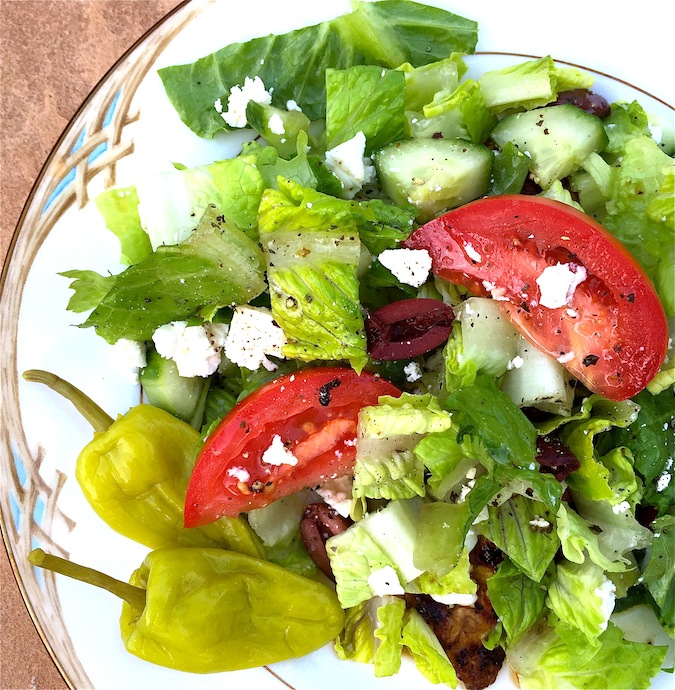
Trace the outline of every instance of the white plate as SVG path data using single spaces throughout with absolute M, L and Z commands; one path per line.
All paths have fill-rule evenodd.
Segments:
M 71 292 L 59 272 L 75 268 L 119 272 L 117 240 L 106 230 L 89 200 L 107 186 L 132 184 L 144 172 L 168 169 L 173 161 L 192 166 L 236 153 L 239 138 L 219 136 L 212 141 L 200 140 L 183 125 L 168 102 L 156 72 L 160 66 L 190 62 L 233 41 L 285 31 L 336 16 L 350 8 L 347 0 L 318 3 L 314 0 L 250 0 L 234 5 L 226 0 L 194 0 L 176 11 L 119 64 L 89 98 L 48 160 L 28 204 L 3 273 L 0 319 L 2 445 L 0 451 L 0 500 L 3 534 L 34 620 L 68 683 L 76 688 L 142 689 L 272 688 L 339 689 L 423 687 L 426 682 L 408 666 L 394 679 L 375 679 L 369 666 L 338 661 L 329 648 L 301 660 L 226 675 L 197 676 L 155 667 L 125 653 L 118 631 L 119 601 L 102 591 L 31 568 L 25 557 L 37 545 L 125 580 L 140 563 L 147 550 L 114 533 L 91 512 L 74 479 L 74 462 L 79 451 L 92 435 L 88 426 L 71 407 L 45 388 L 22 381 L 19 374 L 30 367 L 54 371 L 91 395 L 109 414 L 123 413 L 138 400 L 138 388 L 125 381 L 125 372 L 110 359 L 110 348 L 91 331 L 71 327 L 76 320 L 65 308 Z M 671 57 L 672 10 L 666 1 L 650 3 L 648 10 L 625 13 L 604 3 L 571 0 L 555 5 L 526 2 L 447 0 L 433 3 L 479 21 L 479 50 L 489 54 L 468 58 L 472 70 L 482 71 L 521 60 L 505 54 L 550 55 L 562 61 L 596 69 L 596 89 L 612 100 L 638 98 L 647 109 L 672 117 L 675 94 Z M 500 687 L 514 687 L 506 671 L 499 679 Z M 668 687 L 668 676 L 662 676 L 654 686 Z M 651 97 L 628 84 L 639 84 Z

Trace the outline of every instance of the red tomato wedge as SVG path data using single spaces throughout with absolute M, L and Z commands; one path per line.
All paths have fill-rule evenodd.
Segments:
M 413 233 L 402 245 L 408 248 L 429 250 L 434 274 L 449 281 L 464 285 L 475 294 L 498 299 L 505 314 L 524 336 L 540 349 L 559 361 L 592 391 L 616 401 L 629 398 L 641 391 L 657 372 L 664 360 L 668 339 L 666 316 L 653 285 L 638 264 L 618 240 L 589 216 L 561 202 L 524 195 L 505 195 L 485 198 L 458 208 L 428 223 Z
M 399 389 L 378 376 L 366 373 L 359 374 L 349 368 L 310 368 L 277 379 L 263 386 L 236 405 L 207 439 L 198 457 L 187 490 L 184 520 L 186 527 L 196 527 L 212 522 L 222 516 L 236 516 L 251 509 L 263 507 L 282 497 L 353 471 L 358 413 L 363 406 L 376 405 L 380 396 L 400 396 Z

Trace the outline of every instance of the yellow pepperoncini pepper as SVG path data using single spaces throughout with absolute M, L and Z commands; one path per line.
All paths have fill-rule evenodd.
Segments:
M 333 640 L 344 627 L 344 613 L 332 588 L 288 571 L 274 564 L 241 554 L 212 548 L 173 548 L 151 551 L 127 583 L 36 549 L 28 556 L 31 563 L 105 589 L 124 599 L 120 625 L 124 645 L 129 652 L 147 661 L 178 670 L 199 673 L 207 673 L 245 669 L 299 657 L 316 650 Z
M 70 400 L 94 427 L 94 437 L 77 456 L 76 477 L 87 500 L 97 514 L 115 531 L 153 549 L 177 546 L 195 546 L 224 548 L 257 557 L 264 557 L 264 550 L 257 536 L 244 518 L 224 518 L 200 528 L 185 528 L 183 524 L 185 495 L 199 444 L 199 433 L 189 425 L 159 408 L 144 404 L 134 407 L 115 421 L 76 387 L 53 374 L 32 369 L 24 373 L 25 380 L 43 383 Z

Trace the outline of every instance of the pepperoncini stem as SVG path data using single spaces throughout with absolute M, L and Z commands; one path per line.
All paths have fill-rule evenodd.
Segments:
M 105 431 L 113 424 L 114 419 L 95 403 L 85 394 L 73 385 L 56 375 L 42 370 L 32 369 L 24 372 L 23 377 L 26 381 L 42 383 L 70 401 L 92 426 L 95 431 Z
M 121 598 L 134 608 L 140 610 L 144 609 L 146 602 L 146 590 L 119 580 L 95 570 L 53 555 L 45 553 L 42 549 L 38 548 L 30 552 L 28 559 L 31 564 L 104 589 Z

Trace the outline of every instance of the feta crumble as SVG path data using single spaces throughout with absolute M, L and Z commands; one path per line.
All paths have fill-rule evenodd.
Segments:
M 247 106 L 250 101 L 261 104 L 271 105 L 271 95 L 270 91 L 266 90 L 264 84 L 258 75 L 253 78 L 246 77 L 243 86 L 238 85 L 233 86 L 228 97 L 228 104 L 227 111 L 223 112 L 222 105 L 219 98 L 214 105 L 214 106 L 228 126 L 235 128 L 242 128 L 247 126 L 246 111 Z
M 627 501 L 623 501 L 618 504 L 613 506 L 612 507 L 612 511 L 618 515 L 626 512 L 630 509 L 630 505 Z
M 672 475 L 668 472 L 664 472 L 658 477 L 656 489 L 659 493 L 664 491 L 669 485 L 671 481 Z
M 275 434 L 270 445 L 262 455 L 261 462 L 275 466 L 286 465 L 294 466 L 298 464 L 298 460 L 294 454 L 286 448 L 280 436 Z
M 282 330 L 274 321 L 270 309 L 239 306 L 235 309 L 224 346 L 224 354 L 233 363 L 251 370 L 255 370 L 262 366 L 269 371 L 273 371 L 278 367 L 268 359 L 267 354 L 282 358 L 281 349 L 288 342 Z
M 472 260 L 478 263 L 482 261 L 482 255 L 476 251 L 471 243 L 465 243 L 464 246 L 464 250 L 467 256 Z
M 371 573 L 368 578 L 368 585 L 371 589 L 374 596 L 381 597 L 387 595 L 401 595 L 405 593 L 404 589 L 399 580 L 398 574 L 392 566 L 387 565 L 382 568 Z
M 432 594 L 430 595 L 433 600 L 439 603 L 449 606 L 472 606 L 477 600 L 477 594 L 472 594 L 449 593 L 444 595 Z
M 273 115 L 269 118 L 268 125 L 269 130 L 274 134 L 281 135 L 285 134 L 285 129 L 284 124 L 282 119 L 278 113 L 273 113 Z
M 326 167 L 341 181 L 343 188 L 343 197 L 350 200 L 367 183 L 375 180 L 375 168 L 371 165 L 371 161 L 365 155 L 366 138 L 362 130 L 350 139 L 327 151 L 325 155 Z
M 124 371 L 125 377 L 132 383 L 138 383 L 138 370 L 147 366 L 146 351 L 144 343 L 123 338 L 120 338 L 112 347 L 112 356 L 115 361 Z
M 158 327 L 153 334 L 152 339 L 158 354 L 167 359 L 171 359 L 175 362 L 180 376 L 190 378 L 198 376 L 203 377 L 209 376 L 215 372 L 220 364 L 222 348 L 228 328 L 226 324 L 209 324 L 193 326 L 188 326 L 186 321 L 177 321 Z
M 547 266 L 536 281 L 540 289 L 539 303 L 546 308 L 557 308 L 567 306 L 571 301 L 576 287 L 586 279 L 587 271 L 583 266 L 558 263 L 554 266 Z M 569 267 L 574 266 L 574 271 Z
M 520 356 L 516 356 L 507 363 L 507 370 L 518 369 L 522 367 L 524 363 L 524 359 Z
M 420 365 L 416 362 L 412 361 L 405 365 L 404 370 L 405 377 L 408 382 L 413 383 L 417 381 L 422 378 L 422 370 Z
M 391 271 L 392 274 L 402 283 L 415 287 L 419 287 L 427 281 L 432 265 L 432 260 L 427 250 L 423 249 L 419 250 L 413 249 L 401 248 L 399 249 L 389 249 L 382 252 L 378 258 L 381 264 Z
M 352 491 L 353 481 L 351 476 L 348 475 L 326 481 L 320 486 L 315 489 L 315 492 L 330 506 L 339 514 L 343 517 L 349 517 L 353 504 Z
M 232 467 L 227 470 L 227 475 L 235 478 L 239 481 L 244 483 L 250 481 L 250 476 L 249 472 L 245 469 L 241 467 Z
M 614 609 L 616 597 L 616 588 L 612 580 L 606 579 L 601 586 L 595 589 L 594 592 L 601 600 L 600 611 L 603 616 L 603 622 L 600 627 L 603 632 L 607 629 L 609 619 Z

